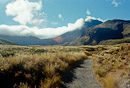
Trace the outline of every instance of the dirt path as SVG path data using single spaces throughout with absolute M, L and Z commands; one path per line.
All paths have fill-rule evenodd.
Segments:
M 69 73 L 67 77 L 66 75 L 66 81 L 67 79 L 71 81 L 66 82 L 65 85 L 66 87 L 64 88 L 103 88 L 101 84 L 97 81 L 93 73 L 93 67 L 92 69 L 93 60 L 92 59 L 88 59 L 88 60 L 83 61 L 85 62 L 80 63 L 78 67 L 74 67 L 76 68 L 74 69 L 70 72 L 70 75 Z

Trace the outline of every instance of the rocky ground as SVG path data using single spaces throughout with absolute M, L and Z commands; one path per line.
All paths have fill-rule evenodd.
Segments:
M 67 86 L 64 88 L 103 88 L 103 87 L 96 79 L 95 75 L 93 73 L 93 69 L 92 64 L 93 66 L 93 60 L 91 59 L 87 59 L 89 60 L 86 60 L 79 66 L 75 69 L 74 69 L 72 73 L 73 73 L 71 77 L 72 77 L 72 80 L 65 84 Z M 66 75 L 66 80 L 68 78 L 69 80 L 70 76 L 68 77 L 67 77 Z

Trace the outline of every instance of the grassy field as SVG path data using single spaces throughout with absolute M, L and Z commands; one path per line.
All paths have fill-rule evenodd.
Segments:
M 59 46 L 16 46 L 4 45 L 0 45 L 0 85 L 5 87 L 6 88 L 12 88 L 10 87 L 19 88 L 60 88 L 60 86 L 64 85 L 64 81 L 63 83 L 62 78 L 66 71 L 68 71 L 73 65 L 82 60 L 87 59 L 87 57 L 84 52 L 83 49 L 77 48 L 79 47 L 75 47 L 69 46 L 71 47 Z
M 129 66 L 130 60 L 130 44 L 120 44 L 118 45 L 107 45 L 87 46 L 19 46 L 13 45 L 15 46 L 9 45 L 0 45 L 0 86 L 4 86 L 6 88 L 14 87 L 15 88 L 61 88 L 61 86 L 65 84 L 62 80 L 65 73 L 70 70 L 71 66 L 72 67 L 80 61 L 90 58 L 93 58 L 94 62 L 93 66 L 93 70 L 98 80 L 103 84 L 104 88 L 119 88 L 119 81 L 122 79 L 127 80 L 130 74 L 130 64 Z
M 86 54 L 92 58 L 94 59 L 93 68 L 95 70 L 93 70 L 98 80 L 103 84 L 104 88 L 127 88 L 125 87 L 120 87 L 120 85 L 125 85 L 130 82 L 130 64 L 129 66 L 130 60 L 130 44 L 120 44 L 118 45 L 106 45 L 90 46 L 86 46 L 82 47 L 86 50 Z M 123 82 L 121 83 L 119 82 L 121 81 L 123 80 Z

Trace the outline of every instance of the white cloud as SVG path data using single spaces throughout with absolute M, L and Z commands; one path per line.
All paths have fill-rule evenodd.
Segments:
M 112 0 L 112 4 L 116 7 L 119 7 L 117 6 L 121 3 L 116 1 L 117 0 Z
M 91 14 L 90 10 L 88 9 L 87 8 L 86 14 L 89 15 Z
M 69 23 L 67 24 L 69 25 L 55 28 L 46 28 L 30 27 L 25 24 L 31 24 L 36 23 L 34 24 L 41 22 L 46 22 L 44 21 L 48 22 L 47 21 L 46 19 L 41 19 L 39 18 L 43 18 L 41 17 L 46 18 L 47 15 L 44 13 L 38 12 L 41 8 L 42 7 L 42 3 L 41 0 L 38 2 L 30 2 L 27 0 L 14 0 L 16 1 L 10 3 L 6 6 L 7 10 L 6 8 L 6 14 L 9 16 L 14 16 L 13 20 L 15 20 L 15 21 L 20 23 L 22 25 L 15 25 L 11 26 L 7 25 L 0 25 L 0 34 L 4 35 L 17 36 L 33 36 L 37 37 L 41 39 L 45 39 L 52 38 L 56 37 L 70 31 L 79 30 L 83 27 L 84 27 L 85 22 L 90 21 L 93 19 L 94 20 L 98 20 L 103 21 L 102 19 L 89 16 L 84 20 L 83 18 L 78 19 L 75 23 Z M 63 21 L 64 19 L 61 13 L 60 15 L 59 13 L 58 18 L 61 19 Z M 54 25 L 56 25 L 59 23 L 55 22 L 50 22 Z M 35 17 L 36 15 L 36 19 Z
M 29 24 L 41 23 L 42 22 L 46 20 L 44 19 L 40 19 L 36 17 L 42 15 L 40 14 L 45 15 L 42 13 L 38 13 L 38 11 L 40 11 L 42 7 L 42 1 L 41 0 L 38 2 L 30 2 L 27 0 L 16 0 L 12 2 L 8 4 L 7 4 L 6 8 L 6 12 L 7 16 L 14 16 L 13 20 L 20 23 L 20 24 L 25 25 L 28 23 Z
M 63 22 L 64 20 L 64 19 L 61 13 L 60 15 L 59 13 L 58 18 L 61 19 Z
M 96 18 L 91 16 L 87 16 L 85 20 L 85 22 L 90 22 L 92 20 L 98 20 L 104 22 L 105 20 L 100 19 L 102 18 Z
M 66 26 L 55 28 L 46 28 L 40 29 L 36 27 L 30 27 L 23 25 L 12 26 L 4 25 L 0 25 L 0 34 L 4 35 L 17 36 L 33 36 L 37 37 L 41 39 L 53 38 L 65 33 L 71 31 L 81 29 L 84 25 L 85 22 L 84 19 L 81 18 L 79 19 L 74 23 L 70 23 Z
M 60 13 L 58 16 L 61 20 L 62 16 Z

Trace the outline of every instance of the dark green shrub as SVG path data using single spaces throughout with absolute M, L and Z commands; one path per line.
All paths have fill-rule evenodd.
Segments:
M 4 51 L 0 52 L 0 53 L 2 56 L 3 57 L 7 57 L 16 55 L 15 54 L 15 52 L 13 51 Z
M 43 49 L 42 49 L 37 49 L 33 52 L 36 53 L 43 53 L 47 51 Z

